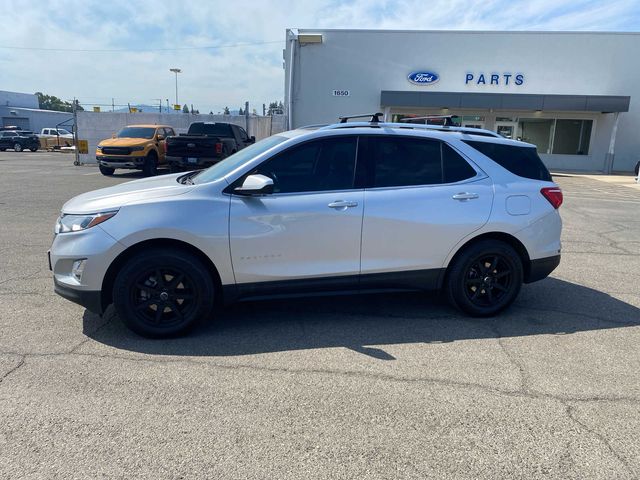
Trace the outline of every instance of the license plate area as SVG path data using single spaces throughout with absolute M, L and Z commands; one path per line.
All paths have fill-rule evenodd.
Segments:
M 196 164 L 198 162 L 198 158 L 190 157 L 188 157 L 187 160 L 188 163 L 191 164 Z

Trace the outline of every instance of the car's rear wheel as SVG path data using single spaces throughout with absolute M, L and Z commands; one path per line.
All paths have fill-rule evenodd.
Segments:
M 145 176 L 155 176 L 157 173 L 157 156 L 153 153 L 149 153 L 146 157 L 144 161 L 143 168 L 143 172 Z
M 15 143 L 13 148 L 15 152 L 21 152 L 23 149 L 22 145 L 19 143 Z
M 104 165 L 99 165 L 99 169 L 102 174 L 106 176 L 110 176 L 114 174 L 115 169 L 110 167 L 102 166 Z
M 170 337 L 185 333 L 199 321 L 207 317 L 212 311 L 214 299 L 214 284 L 208 271 L 196 257 L 186 252 L 172 252 L 161 249 L 154 249 L 136 256 L 126 263 L 115 279 L 113 291 L 113 300 L 116 311 L 130 329 L 143 336 L 155 338 Z
M 496 240 L 483 240 L 469 246 L 457 256 L 448 270 L 445 285 L 448 299 L 455 307 L 472 316 L 482 317 L 495 315 L 512 304 L 519 292 L 523 282 L 523 269 L 522 262 L 517 252 L 509 244 Z
M 30 149 L 31 152 L 35 152 L 39 149 L 37 147 L 33 147 L 31 148 Z

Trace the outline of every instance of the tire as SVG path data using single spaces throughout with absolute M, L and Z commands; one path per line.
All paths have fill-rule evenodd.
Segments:
M 640 175 L 640 160 L 636 165 L 634 171 L 636 176 Z
M 21 144 L 17 143 L 15 144 L 14 145 L 14 151 L 17 152 L 22 152 L 23 150 L 23 148 Z
M 155 176 L 157 173 L 157 155 L 154 153 L 149 153 L 145 159 L 143 166 L 143 170 L 144 176 Z
M 211 276 L 199 259 L 187 252 L 164 249 L 152 249 L 130 259 L 119 272 L 114 282 L 113 293 L 113 302 L 117 313 L 131 330 L 143 336 L 151 338 L 165 338 L 184 334 L 196 324 L 210 315 L 214 304 L 214 286 Z
M 99 165 L 99 169 L 102 174 L 106 176 L 112 176 L 114 173 L 115 169 L 110 167 L 102 166 L 104 165 Z
M 523 283 L 523 268 L 522 261 L 517 252 L 509 244 L 496 240 L 487 239 L 480 241 L 465 248 L 454 260 L 448 269 L 445 281 L 445 287 L 448 300 L 452 305 L 470 316 L 479 317 L 486 317 L 495 315 L 511 305 L 517 296 Z
M 0 152 L 2 152 L 6 151 L 6 148 L 0 148 Z
M 29 149 L 31 152 L 35 152 L 39 150 L 38 149 L 37 147 L 33 147 Z

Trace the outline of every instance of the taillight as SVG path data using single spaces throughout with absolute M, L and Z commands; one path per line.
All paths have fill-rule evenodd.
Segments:
M 223 150 L 223 146 L 222 143 L 219 142 L 215 144 L 215 148 L 216 154 L 221 154 Z
M 555 209 L 559 208 L 563 202 L 563 195 L 561 189 L 558 187 L 543 187 L 540 191 L 543 196 L 548 200 Z

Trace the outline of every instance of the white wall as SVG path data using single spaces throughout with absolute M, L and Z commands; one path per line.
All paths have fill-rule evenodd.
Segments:
M 39 103 L 37 98 L 35 94 L 31 94 L 15 92 L 4 91 L 0 91 L 0 106 L 4 106 L 17 107 L 39 109 Z
M 249 123 L 247 127 L 245 116 L 221 115 L 162 114 L 158 113 L 96 112 L 78 112 L 78 138 L 89 142 L 89 153 L 80 155 L 81 162 L 87 164 L 96 163 L 95 155 L 96 147 L 101 140 L 108 138 L 125 126 L 135 124 L 160 124 L 172 126 L 178 133 L 186 133 L 190 124 L 197 121 L 212 122 L 222 122 L 236 124 L 246 129 L 249 135 L 255 136 L 257 141 L 285 130 L 285 120 L 283 115 L 269 116 L 249 116 Z
M 614 170 L 631 170 L 640 156 L 640 63 L 634 61 L 640 48 L 640 33 L 483 32 L 327 30 L 300 30 L 299 33 L 322 33 L 323 44 L 297 45 L 293 72 L 292 119 L 294 127 L 309 124 L 334 122 L 339 115 L 379 111 L 381 90 L 440 92 L 466 92 L 589 95 L 622 95 L 631 97 L 630 111 L 620 115 Z M 576 159 L 577 164 L 582 160 L 588 171 L 604 164 L 612 122 L 605 117 L 598 124 L 591 156 Z M 465 83 L 466 73 L 484 74 L 523 73 L 525 81 L 519 86 L 502 82 L 498 85 Z M 412 85 L 406 78 L 411 71 L 426 71 L 436 72 L 441 77 L 437 83 L 427 86 Z M 336 97 L 331 94 L 334 89 L 350 90 L 350 97 Z M 288 78 L 289 48 L 287 43 L 285 78 Z

